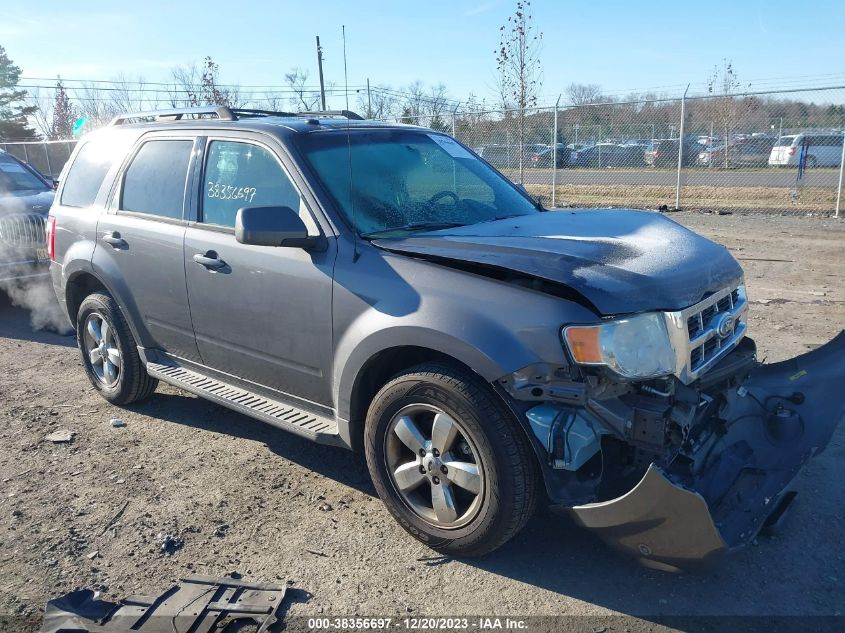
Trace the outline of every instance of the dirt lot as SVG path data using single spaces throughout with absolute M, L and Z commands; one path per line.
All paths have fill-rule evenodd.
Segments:
M 511 543 L 484 559 L 461 561 L 440 558 L 400 530 L 375 496 L 362 458 L 338 449 L 319 447 L 164 385 L 150 401 L 126 410 L 116 409 L 94 394 L 83 373 L 72 338 L 31 330 L 26 313 L 0 300 L 0 529 L 0 628 L 36 628 L 47 599 L 79 587 L 99 588 L 111 600 L 133 593 L 157 594 L 186 573 L 223 574 L 236 569 L 252 580 L 288 580 L 295 589 L 287 605 L 288 617 L 308 615 L 521 615 L 626 616 L 610 626 L 594 619 L 576 620 L 590 629 L 652 631 L 661 615 L 845 615 L 845 524 L 841 507 L 845 494 L 845 428 L 840 427 L 827 451 L 797 477 L 798 499 L 782 533 L 736 553 L 707 576 L 677 576 L 647 570 L 611 551 L 590 534 L 544 510 Z M 814 348 L 845 327 L 845 222 L 812 218 L 675 214 L 674 218 L 728 246 L 745 267 L 752 306 L 750 329 L 765 359 L 776 361 Z M 182 537 L 185 545 L 169 556 L 162 552 L 157 539 L 161 532 Z M 72 444 L 53 444 L 44 437 L 59 428 L 77 432 Z M 110 418 L 124 419 L 125 428 L 112 428 Z

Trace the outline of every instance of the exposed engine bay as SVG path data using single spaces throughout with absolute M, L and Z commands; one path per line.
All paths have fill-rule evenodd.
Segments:
M 746 338 L 701 377 L 687 385 L 674 376 L 642 382 L 624 382 L 585 368 L 529 367 L 500 381 L 500 385 L 521 407 L 543 460 L 545 484 L 554 505 L 571 513 L 576 522 L 595 531 L 610 544 L 637 557 L 648 566 L 670 570 L 691 569 L 713 561 L 726 551 L 752 541 L 767 521 L 777 520 L 795 495 L 785 489 L 803 465 L 826 446 L 838 422 L 845 417 L 845 395 L 833 387 L 845 377 L 845 336 L 844 332 L 829 343 L 809 353 L 781 363 L 764 365 L 757 362 L 755 342 Z

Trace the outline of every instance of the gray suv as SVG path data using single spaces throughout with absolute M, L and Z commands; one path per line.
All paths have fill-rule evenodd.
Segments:
M 51 273 L 57 295 L 75 326 L 84 367 L 94 387 L 110 402 L 123 406 L 149 396 L 160 380 L 313 441 L 364 451 L 376 491 L 400 524 L 413 536 L 445 554 L 480 555 L 499 547 L 524 525 L 541 499 L 652 567 L 675 569 L 699 566 L 750 540 L 791 502 L 789 483 L 804 464 L 824 447 L 845 410 L 845 393 L 834 384 L 845 374 L 845 336 L 783 364 L 760 365 L 746 332 L 748 303 L 741 268 L 726 250 L 657 213 L 609 209 L 548 211 L 474 153 L 446 135 L 422 128 L 360 120 L 354 113 L 268 113 L 219 107 L 126 115 L 82 140 L 64 170 L 49 222 Z

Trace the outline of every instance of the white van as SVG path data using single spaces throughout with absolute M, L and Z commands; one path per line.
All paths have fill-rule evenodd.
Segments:
M 838 167 L 842 158 L 843 133 L 803 133 L 796 135 L 781 136 L 772 148 L 769 159 L 768 164 L 772 166 L 798 166 L 802 147 L 806 140 L 808 146 L 805 163 L 807 167 Z

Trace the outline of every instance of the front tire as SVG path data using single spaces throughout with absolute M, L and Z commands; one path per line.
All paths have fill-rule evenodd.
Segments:
M 496 549 L 520 531 L 534 513 L 537 491 L 537 466 L 530 446 L 516 420 L 491 387 L 470 374 L 442 364 L 424 364 L 406 371 L 392 379 L 375 396 L 367 416 L 365 438 L 367 463 L 378 494 L 396 520 L 415 538 L 444 554 L 463 556 L 479 556 Z
M 92 384 L 106 400 L 116 405 L 125 405 L 145 399 L 155 391 L 158 381 L 149 376 L 140 358 L 135 340 L 119 307 L 112 297 L 103 293 L 94 293 L 85 298 L 78 311 L 76 326 L 78 345 L 86 373 Z

